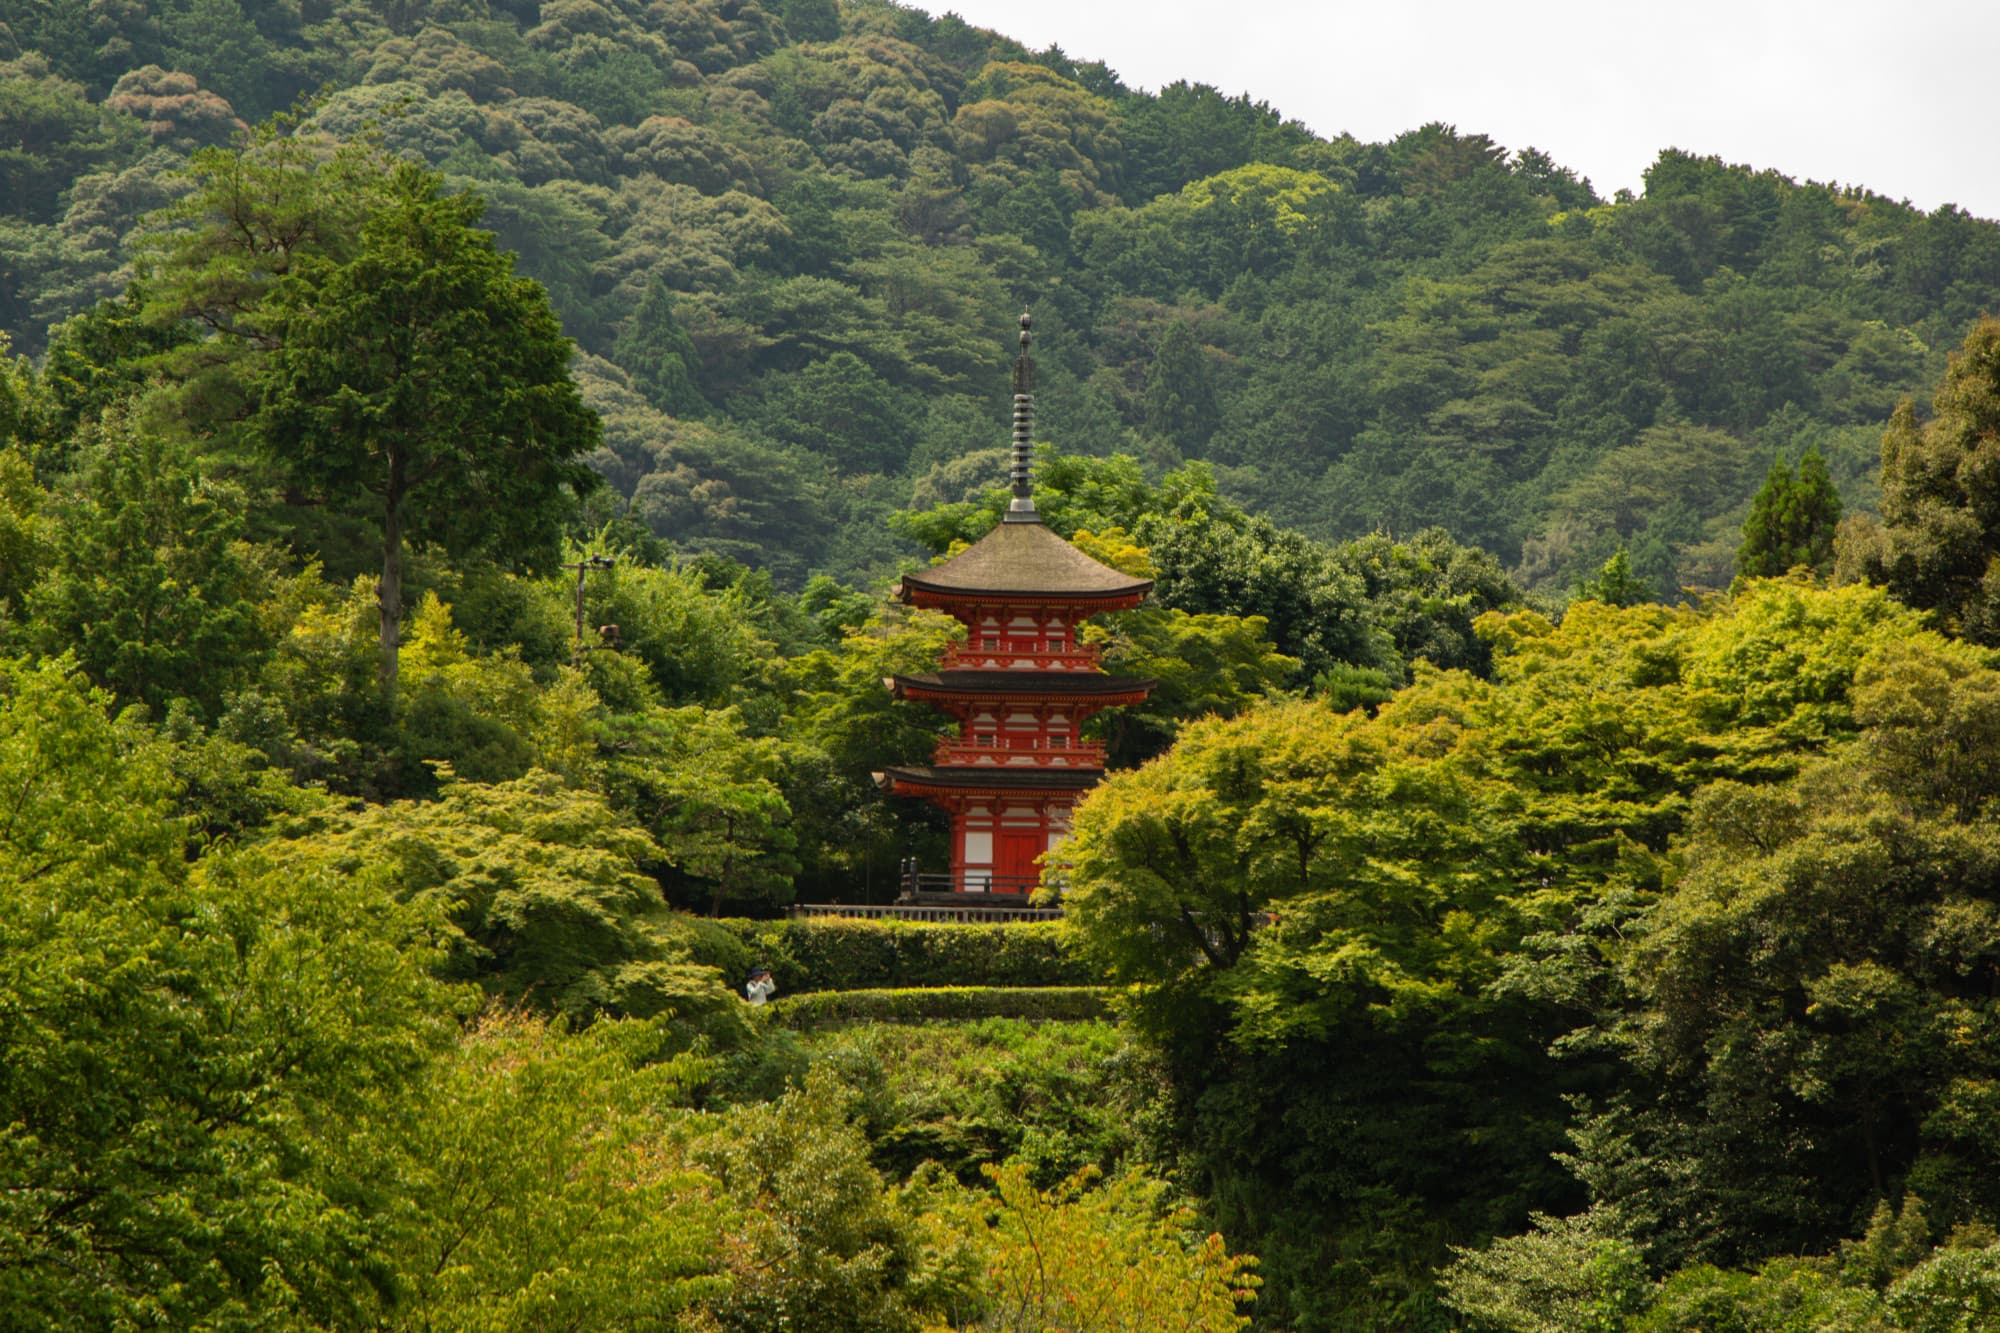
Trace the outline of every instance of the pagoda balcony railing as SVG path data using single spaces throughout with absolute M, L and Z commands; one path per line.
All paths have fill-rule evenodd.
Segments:
M 983 869 L 971 869 L 953 872 L 918 872 L 912 862 L 905 861 L 902 875 L 902 900 L 908 902 L 949 895 L 955 896 L 972 895 L 1019 901 L 1025 900 L 1043 885 L 1040 875 L 1002 875 Z
M 1094 672 L 1100 668 L 1100 650 L 1097 644 L 1088 644 L 1066 651 L 1018 651 L 1001 648 L 978 648 L 968 644 L 952 644 L 947 646 L 941 661 L 942 670 L 1017 670 Z
M 903 902 L 887 905 L 839 904 L 800 904 L 789 908 L 789 915 L 796 918 L 897 919 L 911 921 L 971 924 L 998 924 L 1059 919 L 1064 915 L 1059 907 L 1035 907 L 1005 895 L 970 897 L 953 895 L 948 902 L 941 899 L 927 903 Z
M 984 745 L 948 737 L 939 743 L 934 753 L 934 763 L 943 766 L 962 766 L 1024 768 L 1103 768 L 1107 760 L 1106 746 L 1101 742 L 1093 741 L 1076 742 L 1065 748 L 1038 747 L 1031 749 L 1016 749 L 993 745 Z

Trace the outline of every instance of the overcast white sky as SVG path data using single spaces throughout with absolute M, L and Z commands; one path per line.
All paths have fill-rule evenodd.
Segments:
M 2000 219 L 2000 145 L 1994 134 L 2000 50 L 2000 0 L 1432 0 L 1357 4 L 1342 0 L 918 0 L 931 13 L 950 11 L 1041 50 L 1054 41 L 1075 59 L 1105 61 L 1130 86 L 1152 90 L 1179 79 L 1212 84 L 1228 95 L 1245 92 L 1328 137 L 1345 131 L 1372 142 L 1438 120 L 1513 148 L 1535 146 L 1591 180 L 1601 195 L 1640 187 L 1642 171 L 1669 145 L 1811 180 L 1860 185 L 1929 210 L 1948 201 L 1984 218 Z

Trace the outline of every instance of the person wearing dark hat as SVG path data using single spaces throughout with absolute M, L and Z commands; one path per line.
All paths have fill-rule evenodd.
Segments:
M 761 963 L 750 972 L 745 988 L 746 1001 L 753 1005 L 764 1005 L 776 990 L 775 982 L 768 967 Z

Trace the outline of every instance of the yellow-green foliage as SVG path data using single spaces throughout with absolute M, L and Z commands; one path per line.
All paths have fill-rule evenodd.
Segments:
M 1181 203 L 1197 211 L 1221 203 L 1241 211 L 1242 216 L 1269 227 L 1287 237 L 1294 236 L 1311 221 L 1309 210 L 1314 202 L 1338 191 L 1339 185 L 1322 174 L 1264 163 L 1254 163 L 1199 180 L 1184 186 L 1178 198 Z
M 489 785 L 447 779 L 437 800 L 320 812 L 288 825 L 284 837 L 266 844 L 268 856 L 295 874 L 331 872 L 365 881 L 399 900 L 431 904 L 450 921 L 447 974 L 480 983 L 500 999 L 554 1010 L 581 1022 L 601 1013 L 647 1016 L 671 1010 L 688 1019 L 711 1015 L 724 1033 L 740 1020 L 715 971 L 686 961 L 655 883 L 640 867 L 662 856 L 646 832 L 591 793 L 567 788 L 550 774 L 537 772 L 516 781 Z
M 1255 1258 L 1230 1252 L 1220 1234 L 1201 1234 L 1191 1210 L 1169 1206 L 1161 1183 L 1134 1172 L 1095 1188 L 1096 1172 L 1088 1169 L 1049 1190 L 1036 1189 L 1023 1165 L 987 1169 L 993 1194 L 956 1198 L 928 1217 L 942 1246 L 962 1245 L 987 1273 L 980 1308 L 950 1325 L 964 1332 L 1059 1329 L 1067 1333 L 1152 1333 L 1164 1329 L 1224 1333 L 1249 1322 L 1240 1311 L 1256 1298 Z
M 1246 1034 L 1316 1033 L 1354 1002 L 1426 1004 L 1477 987 L 1516 933 L 1617 876 L 1647 876 L 1648 853 L 1664 853 L 1695 789 L 1718 778 L 1786 776 L 1810 750 L 1855 732 L 1853 685 L 1867 657 L 1899 642 L 1942 644 L 1879 590 L 1761 581 L 1706 611 L 1577 603 L 1557 626 L 1535 612 L 1487 615 L 1478 624 L 1497 649 L 1495 682 L 1428 669 L 1373 718 L 1309 700 L 1266 703 L 1236 718 L 1194 724 L 1162 762 L 1112 777 L 1083 805 L 1072 842 L 1067 927 L 1087 953 L 1124 978 L 1166 980 L 1202 963 L 1217 969 Z
M 575 1035 L 556 1023 L 517 1014 L 492 1013 L 412 1083 L 407 1114 L 366 1125 L 340 1145 L 353 1154 L 349 1164 L 399 1201 L 384 1243 L 395 1296 L 383 1328 L 505 1333 L 561 1326 L 591 1328 L 663 1326 L 725 1296 L 731 1286 L 720 1270 L 726 1217 L 714 1184 L 673 1145 L 686 1114 L 677 1110 L 698 1067 L 688 1056 L 660 1059 L 658 1034 L 637 1023 L 605 1023 Z

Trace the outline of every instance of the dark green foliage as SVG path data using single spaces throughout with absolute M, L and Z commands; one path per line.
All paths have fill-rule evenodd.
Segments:
M 736 947 L 696 957 L 734 975 L 751 959 L 769 965 L 783 993 L 914 987 L 1039 987 L 1088 985 L 1098 980 L 1098 973 L 1070 951 L 1056 922 L 1000 925 L 932 924 L 888 920 L 798 919 L 770 922 L 724 919 L 705 924 L 707 932 L 724 932 Z
M 26 457 L 15 449 L 0 450 L 0 645 L 6 645 L 22 631 L 17 619 L 19 599 L 40 577 L 50 522 L 50 496 L 35 483 L 33 469 Z
M 1162 88 L 1156 98 L 1130 97 L 1125 104 L 1126 198 L 1135 205 L 1178 190 L 1190 181 L 1254 162 L 1285 161 L 1293 152 L 1311 142 L 1311 137 L 1297 122 L 1287 122 L 1266 103 L 1252 103 L 1247 93 L 1230 99 L 1208 85 L 1177 82 Z
M 193 341 L 197 335 L 190 326 L 147 319 L 140 290 L 132 287 L 119 301 L 105 301 L 53 328 L 42 368 L 41 382 L 51 410 L 40 426 L 51 441 L 58 441 L 143 384 L 155 356 Z
M 203 86 L 217 89 L 244 117 L 254 120 L 283 105 L 283 101 L 269 95 L 260 78 L 269 67 L 269 48 L 238 0 L 181 0 L 166 7 L 162 18 L 163 62 L 170 68 L 193 72 Z
M 1676 1046 L 1713 1080 L 1671 1073 L 1617 1043 L 1629 1016 L 1646 1050 L 1660 1028 L 1631 1012 L 1643 931 L 1672 912 L 1673 849 L 1690 807 L 1727 788 L 1764 793 L 1903 694 L 1876 692 L 1898 650 L 1937 651 L 1910 614 L 1874 590 L 1763 581 L 1704 611 L 1574 602 L 1558 626 L 1530 611 L 1485 616 L 1479 629 L 1495 649 L 1495 680 L 1427 670 L 1373 714 L 1288 699 L 1187 728 L 1166 757 L 1108 780 L 1078 812 L 1065 910 L 1084 954 L 1140 989 L 1128 1013 L 1163 1058 L 1174 1141 L 1226 1231 L 1257 1237 L 1270 1318 L 1297 1329 L 1405 1328 L 1439 1318 L 1429 1275 L 1461 1237 L 1522 1229 L 1532 1212 L 1571 1213 L 1595 1195 L 1646 1243 L 1670 1244 L 1673 1228 L 1786 1205 L 1830 1220 L 1871 1188 L 1867 1170 L 1843 1172 L 1816 1151 L 1853 1152 L 1867 1125 L 1806 1032 L 1730 1027 L 1746 1010 L 1727 998 L 1738 975 L 1780 1013 L 1792 1006 L 1890 1066 L 1936 1043 L 1849 1030 L 1802 981 L 1814 965 L 1772 976 L 1781 959 L 1814 951 L 1851 909 L 1832 902 L 1780 952 L 1767 922 L 1731 922 L 1729 906 L 1684 933 L 1691 948 L 1735 941 L 1730 963 L 1704 952 L 1648 992 L 1710 1016 Z M 1932 754 L 1929 780 L 1956 802 L 1985 789 L 1986 671 L 1963 677 L 1963 699 L 1938 678 L 1885 710 L 1912 733 L 1864 739 L 1869 753 Z M 1842 883 L 1867 896 L 1880 858 L 1864 852 L 1837 874 L 1824 859 L 1799 878 L 1798 902 L 1809 914 Z M 1743 888 L 1733 906 L 1773 894 L 1772 871 L 1740 851 L 1717 859 Z M 1645 1110 L 1636 1129 L 1611 1111 L 1629 1101 Z M 1741 829 L 1751 846 L 1780 835 L 1768 825 Z M 1568 1178 L 1554 1154 L 1567 1150 L 1583 1179 Z M 1965 853 L 1990 840 L 1968 831 Z
M 786 1027 L 805 1028 L 844 1022 L 917 1023 L 1007 1018 L 1068 1022 L 1098 1021 L 1106 1016 L 1112 991 L 1102 987 L 960 987 L 828 991 L 771 1000 L 772 1021 Z
M 811 42 L 832 40 L 839 35 L 840 27 L 839 11 L 835 0 L 783 0 L 780 10 L 788 33 L 794 41 Z
M 966 1275 L 952 1272 L 942 1256 L 926 1253 L 925 1239 L 903 1199 L 891 1190 L 869 1161 L 867 1142 L 848 1112 L 849 1095 L 831 1077 L 816 1075 L 772 1102 L 738 1109 L 692 1145 L 690 1155 L 734 1213 L 728 1286 L 711 1299 L 717 1326 L 734 1333 L 754 1333 L 787 1325 L 804 1333 L 915 1333 L 927 1323 L 920 1311 L 950 1294 L 954 1278 L 963 1285 Z
M 756 414 L 765 431 L 846 473 L 892 472 L 907 455 L 916 429 L 915 405 L 851 352 L 837 351 L 767 388 Z
M 0 198 L 5 198 L 7 212 L 35 222 L 54 221 L 65 191 L 79 176 L 113 161 L 136 145 L 136 126 L 93 105 L 84 88 L 52 71 L 47 60 L 35 53 L 0 63 Z
M 1184 453 L 1199 453 L 1219 426 L 1219 411 L 1209 365 L 1186 320 L 1171 324 L 1155 351 L 1146 375 L 1144 406 L 1146 424 L 1151 431 L 1172 441 Z
M 1466 670 L 1483 675 L 1491 671 L 1490 645 L 1476 634 L 1473 623 L 1486 612 L 1512 610 L 1521 604 L 1522 594 L 1489 552 L 1455 543 L 1445 529 L 1426 529 L 1401 542 L 1379 532 L 1343 544 L 1337 549 L 1342 562 L 1360 576 L 1372 619 L 1390 638 L 1397 653 L 1408 663 L 1421 659 L 1441 668 Z
M 1332 549 L 1259 518 L 1213 511 L 1159 515 L 1137 527 L 1135 535 L 1147 545 L 1157 572 L 1156 595 L 1164 606 L 1189 612 L 1262 616 L 1277 650 L 1298 659 L 1304 672 L 1314 675 L 1338 662 L 1394 666 L 1394 652 L 1369 622 L 1362 581 L 1342 563 Z
M 1989 1095 L 1981 1038 L 2000 1020 L 1980 974 L 2000 948 L 1990 887 L 2000 854 L 1984 812 L 2000 791 L 1988 750 L 2000 729 L 2000 690 L 1991 669 L 1961 647 L 1889 645 L 1866 660 L 1854 686 L 1862 740 L 1776 789 L 1715 782 L 1695 799 L 1679 883 L 1647 923 L 1623 969 L 1637 1006 L 1621 1032 L 1635 1063 L 1671 1090 L 1644 1108 L 1614 1108 L 1582 1155 L 1587 1180 L 1620 1195 L 1656 1181 L 1647 1210 L 1651 1243 L 1669 1263 L 1822 1249 L 1843 1233 L 1868 1202 L 1908 1183 L 1945 1225 L 1995 1216 L 1991 1136 L 1973 1128 L 1969 1103 Z

